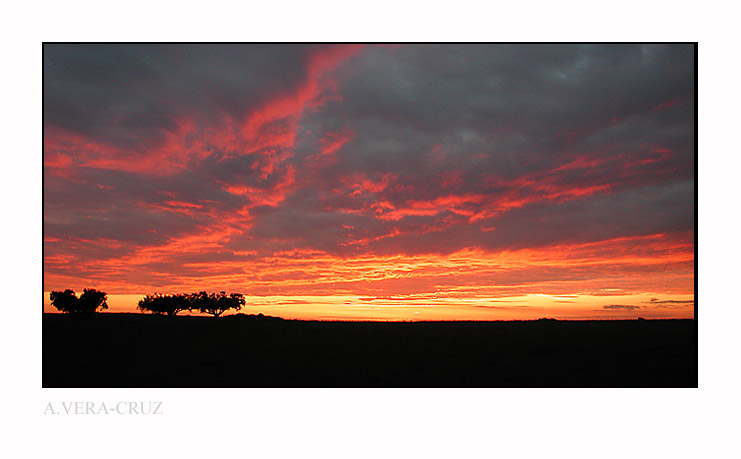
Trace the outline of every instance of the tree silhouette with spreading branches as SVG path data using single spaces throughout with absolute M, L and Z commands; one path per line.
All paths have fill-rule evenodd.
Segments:
M 246 303 L 243 295 L 236 293 L 227 294 L 223 291 L 217 294 L 203 291 L 188 294 L 186 293 L 170 294 L 166 295 L 156 293 L 152 295 L 147 295 L 138 301 L 138 309 L 141 311 L 148 311 L 154 314 L 174 316 L 179 312 L 185 310 L 199 312 L 205 314 L 209 314 L 218 317 L 230 310 L 234 310 L 239 311 Z
M 196 310 L 202 313 L 212 315 L 218 317 L 225 312 L 232 309 L 239 311 L 245 304 L 245 300 L 243 294 L 233 293 L 228 295 L 222 291 L 217 294 L 213 293 L 209 294 L 206 291 L 190 294 L 191 310 Z
M 85 288 L 79 298 L 78 298 L 73 290 L 67 289 L 63 291 L 52 291 L 50 294 L 51 305 L 63 313 L 76 314 L 90 314 L 94 313 L 99 309 L 108 309 L 106 292 Z
M 165 295 L 156 293 L 153 295 L 147 295 L 138 302 L 138 309 L 142 311 L 149 311 L 155 314 L 173 316 L 177 315 L 177 313 L 191 308 L 191 302 L 188 294 L 173 294 Z

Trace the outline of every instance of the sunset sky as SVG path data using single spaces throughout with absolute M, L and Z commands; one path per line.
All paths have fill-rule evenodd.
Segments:
M 695 49 L 693 45 L 222 45 L 45 45 L 44 50 L 44 150 L 43 154 L 44 304 L 48 312 L 50 290 L 96 288 L 108 292 L 110 311 L 134 312 L 137 300 L 149 292 L 238 291 L 248 297 L 244 313 L 261 313 L 289 318 L 387 320 L 694 317 L 695 159 Z

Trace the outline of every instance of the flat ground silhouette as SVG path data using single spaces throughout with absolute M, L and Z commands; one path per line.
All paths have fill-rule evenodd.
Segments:
M 695 320 L 542 321 L 460 322 L 334 322 L 285 320 L 261 316 L 238 315 L 219 318 L 186 316 L 170 317 L 152 315 L 107 313 L 81 317 L 53 314 L 43 314 L 43 387 L 460 387 L 698 387 L 697 329 Z

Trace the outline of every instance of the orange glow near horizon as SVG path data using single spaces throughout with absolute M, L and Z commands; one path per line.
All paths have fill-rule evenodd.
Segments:
M 144 276 L 137 276 L 137 271 L 152 260 L 149 254 L 99 265 L 100 270 L 110 269 L 106 277 L 125 279 L 133 275 L 136 282 L 108 282 L 110 312 L 136 312 L 136 301 L 147 293 L 171 293 L 204 290 L 246 293 L 248 304 L 245 313 L 257 313 L 295 319 L 359 320 L 513 320 L 545 317 L 583 319 L 694 317 L 694 252 L 692 243 L 671 240 L 660 234 L 639 238 L 622 238 L 594 243 L 490 253 L 468 249 L 447 256 L 431 255 L 339 258 L 317 251 L 289 251 L 250 261 L 194 263 L 182 267 L 197 270 L 199 275 L 191 277 L 160 273 L 176 281 L 166 286 L 147 285 Z M 49 284 L 74 285 L 76 280 L 47 276 Z M 181 250 L 202 250 L 201 244 L 194 246 L 179 246 Z M 45 292 L 45 311 L 53 312 Z M 95 287 L 105 290 L 106 285 L 93 283 Z M 527 279 L 543 277 L 547 279 L 536 282 Z
M 376 321 L 532 320 L 542 318 L 553 318 L 563 320 L 599 320 L 644 318 L 649 319 L 694 319 L 694 295 L 672 295 L 670 302 L 664 303 L 649 294 L 597 296 L 591 295 L 574 295 L 554 296 L 542 294 L 529 294 L 503 298 L 479 298 L 472 300 L 449 298 L 392 298 L 373 299 L 354 296 L 246 296 L 247 305 L 238 313 L 249 314 L 262 314 L 286 319 L 309 320 Z M 135 313 L 137 303 L 144 295 L 114 295 L 108 296 L 108 313 Z M 44 292 L 44 313 L 54 313 L 58 312 L 49 302 L 49 292 Z M 186 312 L 179 315 L 190 315 Z

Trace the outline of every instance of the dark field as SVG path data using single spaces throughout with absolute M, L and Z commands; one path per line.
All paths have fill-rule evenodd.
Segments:
M 391 323 L 294 321 L 243 315 L 220 317 L 167 317 L 150 315 L 106 313 L 84 318 L 51 313 L 43 315 L 43 387 L 456 387 L 698 387 L 697 333 L 695 320 L 450 322 Z

